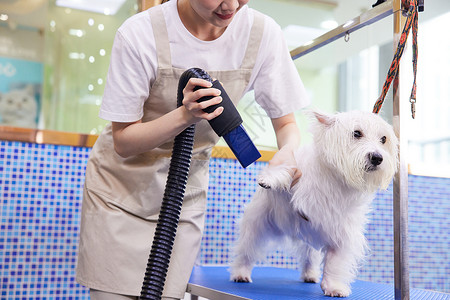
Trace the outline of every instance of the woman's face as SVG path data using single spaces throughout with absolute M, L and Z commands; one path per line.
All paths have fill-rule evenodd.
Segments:
M 241 7 L 249 2 L 249 0 L 190 0 L 191 7 L 203 20 L 215 26 L 220 27 L 224 27 L 228 26 L 231 22 L 234 16 Z

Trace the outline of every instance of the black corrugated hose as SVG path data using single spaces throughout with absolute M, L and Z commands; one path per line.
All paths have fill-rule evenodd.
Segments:
M 168 269 L 174 241 L 176 234 L 190 166 L 194 141 L 195 125 L 192 125 L 175 137 L 165 190 L 161 208 L 146 269 L 144 280 L 141 291 L 140 299 L 161 299 L 162 294 Z M 197 68 L 190 68 L 181 75 L 178 86 L 177 97 L 177 107 L 181 106 L 183 98 L 183 90 L 190 78 L 194 77 L 204 79 L 213 82 L 212 78 L 204 70 Z

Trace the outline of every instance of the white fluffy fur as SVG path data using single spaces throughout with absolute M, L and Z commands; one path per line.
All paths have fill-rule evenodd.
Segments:
M 260 185 L 251 203 L 246 207 L 240 227 L 240 233 L 235 252 L 235 259 L 230 268 L 231 280 L 243 282 L 251 282 L 251 272 L 254 264 L 265 256 L 273 243 L 277 245 L 289 240 L 290 248 L 299 259 L 302 269 L 301 279 L 306 282 L 318 283 L 322 274 L 321 288 L 326 296 L 347 297 L 351 292 L 350 283 L 355 279 L 357 271 L 368 249 L 364 233 L 371 202 L 378 188 L 387 188 L 398 167 L 398 141 L 390 125 L 376 114 L 354 111 L 332 115 L 314 113 L 312 132 L 315 140 L 312 145 L 300 148 L 295 154 L 302 176 L 297 184 L 291 188 L 291 166 L 268 167 L 261 172 L 259 180 Z

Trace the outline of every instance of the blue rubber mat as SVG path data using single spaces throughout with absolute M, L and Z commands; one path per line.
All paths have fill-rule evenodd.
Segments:
M 299 279 L 300 274 L 296 270 L 271 267 L 255 267 L 252 273 L 252 283 L 237 283 L 229 281 L 229 274 L 226 267 L 206 266 L 195 266 L 192 272 L 188 287 L 188 291 L 195 295 L 204 297 L 208 297 L 213 300 L 218 299 L 236 299 L 252 299 L 257 300 L 294 299 L 298 300 L 307 299 L 332 299 L 329 297 L 324 296 L 319 284 L 307 283 L 301 282 Z M 345 299 L 383 300 L 387 299 L 394 300 L 394 288 L 392 285 L 380 284 L 362 281 L 357 281 L 352 284 L 352 294 Z M 415 289 L 410 290 L 410 299 L 425 300 L 450 300 L 450 294 L 441 293 Z

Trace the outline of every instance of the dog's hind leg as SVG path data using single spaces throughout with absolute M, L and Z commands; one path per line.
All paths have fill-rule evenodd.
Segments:
M 302 266 L 302 271 L 301 280 L 308 283 L 318 283 L 320 280 L 321 269 L 321 265 L 323 258 L 321 251 L 317 250 L 310 246 L 304 243 L 302 253 L 298 253 L 303 257 Z
M 254 264 L 266 254 L 266 241 L 257 227 L 252 226 L 249 228 L 243 225 L 235 250 L 235 258 L 231 264 L 230 273 L 230 280 L 237 282 L 252 282 L 251 278 L 251 274 Z
M 231 266 L 230 273 L 230 280 L 236 282 L 252 282 L 251 275 L 254 263 L 256 263 L 248 256 L 240 254 L 232 264 Z
M 230 272 L 230 280 L 237 282 L 252 282 L 251 277 L 251 273 L 254 265 L 258 260 L 263 259 L 265 254 L 266 254 L 269 242 L 274 238 L 273 229 L 264 211 L 264 203 L 252 203 L 247 207 L 240 225 L 240 234 L 234 250 L 235 257 L 231 265 Z

